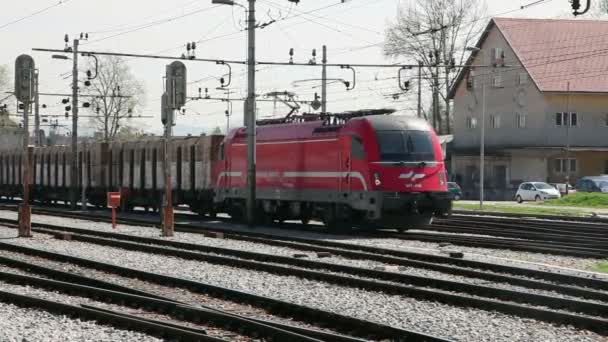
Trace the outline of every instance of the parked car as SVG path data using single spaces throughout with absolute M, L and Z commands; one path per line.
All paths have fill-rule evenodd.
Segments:
M 462 191 L 460 187 L 457 183 L 453 182 L 449 182 L 447 183 L 448 187 L 448 191 L 452 194 L 454 200 L 458 200 L 462 199 L 463 196 Z
M 576 187 L 578 191 L 585 192 L 608 192 L 608 176 L 598 176 L 594 177 L 585 177 L 578 179 Z
M 568 194 L 572 194 L 576 193 L 576 190 L 572 185 L 564 183 L 548 183 L 555 188 L 560 192 L 561 196 L 564 196 Z M 568 190 L 566 193 L 566 185 Z
M 538 201 L 550 199 L 557 199 L 561 197 L 560 193 L 557 189 L 546 183 L 542 182 L 525 182 L 520 185 L 517 192 L 515 197 L 517 202 L 521 203 L 524 201 Z

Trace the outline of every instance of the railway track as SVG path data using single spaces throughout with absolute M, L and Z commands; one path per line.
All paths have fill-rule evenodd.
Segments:
M 604 319 L 608 314 L 608 306 L 593 301 L 606 302 L 606 293 L 589 289 L 564 286 L 476 271 L 474 276 L 497 279 L 536 289 L 541 288 L 559 293 L 582 297 L 590 301 L 506 290 L 492 287 L 411 276 L 402 273 L 388 272 L 262 254 L 137 236 L 41 224 L 37 224 L 35 230 L 40 233 L 71 232 L 71 239 L 95 244 L 164 255 L 268 272 L 283 275 L 294 275 L 299 277 L 332 283 L 342 286 L 351 286 L 376 291 L 407 296 L 419 299 L 437 301 L 451 305 L 493 310 L 504 313 L 560 324 L 568 324 L 581 328 L 585 328 L 604 334 L 608 331 L 608 322 Z M 567 278 L 569 282 L 578 284 L 583 283 L 605 289 L 606 282 L 583 278 L 561 276 L 563 280 Z M 361 254 L 353 256 L 361 258 L 372 258 L 379 259 L 379 255 L 366 255 Z M 407 261 L 392 257 L 391 262 Z M 352 256 L 356 252 L 345 252 Z
M 603 259 L 608 257 L 608 225 L 592 223 L 596 220 L 585 222 L 576 222 L 574 227 L 572 221 L 567 222 L 559 221 L 540 221 L 536 219 L 527 219 L 521 218 L 514 219 L 491 217 L 475 217 L 456 215 L 446 219 L 436 219 L 432 225 L 404 233 L 396 233 L 384 230 L 373 233 L 367 232 L 357 232 L 357 236 L 382 237 L 429 242 L 444 243 L 450 243 L 454 245 L 495 249 L 503 249 L 536 253 Z M 109 219 L 103 212 L 83 215 L 77 212 L 71 212 L 59 209 L 36 208 L 36 212 L 41 214 L 60 215 L 67 217 L 89 219 L 105 221 Z M 288 229 L 322 231 L 322 227 L 300 225 L 296 224 L 281 224 Z M 189 221 L 200 221 L 200 217 L 194 214 L 176 213 L 176 217 Z M 141 223 L 158 224 L 154 221 L 122 218 L 118 221 L 127 224 Z M 11 205 L 3 208 L 15 210 Z
M 572 285 L 600 289 L 608 288 L 608 282 L 601 280 L 511 266 L 472 260 L 468 260 L 412 251 L 390 249 L 330 240 L 298 237 L 287 234 L 279 234 L 260 232 L 250 229 L 242 229 L 231 226 L 201 222 L 197 220 L 196 222 L 182 223 L 176 223 L 176 230 L 180 232 L 199 234 L 203 234 L 207 232 L 219 232 L 229 239 L 287 247 L 292 249 L 315 252 L 323 252 L 355 259 L 366 259 L 409 267 L 419 267 L 438 271 L 490 280 L 498 279 L 503 281 L 499 274 L 506 274 L 552 282 L 557 282 Z M 97 222 L 110 222 L 110 218 L 103 214 L 86 214 L 52 210 L 36 209 L 37 213 L 87 220 Z M 137 226 L 150 227 L 157 223 L 144 216 L 139 218 L 125 217 L 119 219 L 119 223 Z M 478 269 L 492 272 L 492 275 L 473 272 L 469 269 Z M 14 221 L 0 218 L 0 222 L 13 223 Z M 193 215 L 185 215 L 180 216 L 192 219 Z
M 446 234 L 413 233 L 391 234 L 397 237 L 427 241 L 445 241 L 457 244 L 476 247 L 499 248 L 503 246 L 513 250 L 534 251 L 552 254 L 570 255 L 580 257 L 603 258 L 608 257 L 608 225 L 591 223 L 559 222 L 555 221 L 551 222 L 528 219 L 488 218 L 484 217 L 453 216 L 446 219 L 436 219 L 433 224 L 422 229 Z M 455 234 L 471 234 L 469 235 L 453 235 Z
M 240 335 L 277 341 L 290 340 L 305 342 L 322 341 L 312 337 L 313 333 L 302 334 L 269 325 L 215 309 L 198 307 L 166 299 L 138 295 L 101 288 L 8 272 L 0 272 L 0 278 L 2 282 L 45 289 L 80 297 L 93 298 L 103 302 L 109 303 L 137 310 L 142 310 L 133 315 L 89 305 L 71 305 L 55 301 L 51 301 L 31 296 L 25 296 L 4 291 L 0 291 L 0 300 L 17 305 L 31 306 L 44 309 L 56 310 L 63 314 L 68 314 L 81 318 L 100 319 L 102 323 L 119 321 L 118 327 L 134 327 L 143 332 L 152 334 L 161 337 L 169 337 L 187 341 L 225 341 L 224 339 L 210 336 L 207 332 L 213 326 L 232 331 Z M 163 320 L 146 318 L 151 313 L 170 317 Z M 179 322 L 206 326 L 206 328 L 193 327 Z M 226 336 L 231 335 L 226 333 L 220 333 Z
M 590 216 L 576 216 L 558 215 L 536 214 L 527 213 L 526 214 L 499 212 L 478 211 L 472 210 L 452 210 L 453 214 L 465 216 L 474 216 L 488 218 L 503 218 L 526 219 L 548 220 L 584 223 L 599 223 L 608 224 L 608 218 L 604 217 Z
M 286 302 L 274 299 L 185 279 L 173 277 L 71 256 L 66 254 L 56 253 L 0 242 L 0 249 L 11 252 L 80 266 L 129 278 L 136 278 L 144 281 L 174 288 L 180 288 L 190 291 L 238 303 L 242 303 L 266 310 L 271 314 L 294 319 L 323 327 L 329 327 L 333 330 L 342 332 L 355 337 L 351 337 L 315 330 L 307 329 L 264 321 L 259 323 L 325 341 L 358 341 L 358 337 L 366 339 L 381 340 L 446 341 L 442 339 L 415 332 L 383 325 Z M 6 258 L 1 258 L 0 263 L 5 263 L 11 266 L 34 271 L 48 276 L 73 279 L 70 273 L 66 274 L 56 270 L 51 270 L 23 261 Z M 95 284 L 99 287 L 117 290 L 115 284 L 100 285 L 99 280 L 82 277 L 78 282 L 88 285 Z M 152 299 L 167 300 L 166 298 L 152 295 L 146 295 Z

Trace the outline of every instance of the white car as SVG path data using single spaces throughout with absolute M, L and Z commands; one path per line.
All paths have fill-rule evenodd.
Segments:
M 518 190 L 516 194 L 516 199 L 518 203 L 522 203 L 524 201 L 538 201 L 552 199 L 557 199 L 561 197 L 559 190 L 553 187 L 546 183 L 542 182 L 525 182 L 520 185 Z

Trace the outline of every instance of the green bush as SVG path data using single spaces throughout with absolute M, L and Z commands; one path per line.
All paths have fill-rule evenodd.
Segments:
M 608 261 L 606 262 L 602 262 L 598 264 L 594 267 L 594 270 L 599 272 L 608 273 Z
M 552 200 L 545 202 L 546 205 L 561 206 L 586 207 L 598 208 L 603 207 L 608 208 L 608 193 L 596 193 L 578 192 L 572 195 L 568 195 L 556 200 Z

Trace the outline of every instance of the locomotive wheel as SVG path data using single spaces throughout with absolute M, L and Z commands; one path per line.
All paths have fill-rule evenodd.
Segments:
M 433 216 L 428 214 L 420 214 L 422 215 L 415 216 L 408 218 L 409 227 L 413 229 L 415 229 L 423 227 L 432 224 L 433 220 Z M 397 229 L 399 230 L 399 229 L 403 230 L 404 228 L 402 227 Z
M 350 221 L 346 215 L 346 211 L 344 207 L 340 205 L 331 205 L 324 210 L 323 221 L 326 226 L 330 232 L 337 233 L 344 233 L 350 231 Z
M 311 210 L 307 208 L 302 211 L 300 219 L 302 223 L 303 224 L 307 225 L 310 221 L 312 218 L 312 210 Z

